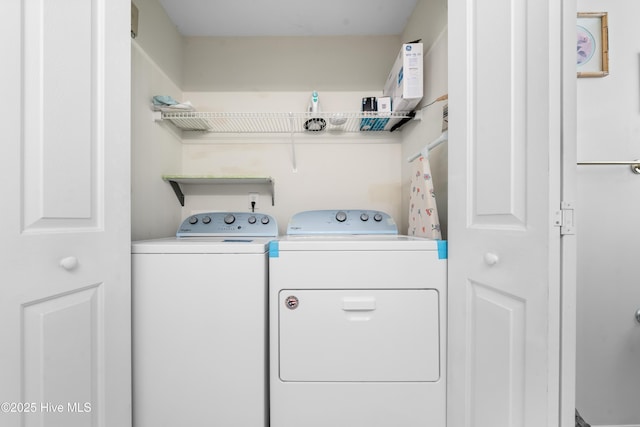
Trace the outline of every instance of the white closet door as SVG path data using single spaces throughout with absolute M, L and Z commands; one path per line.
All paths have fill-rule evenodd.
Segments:
M 4 178 L 0 216 L 0 264 L 2 291 L 0 302 L 0 390 L 1 426 L 125 427 L 130 425 L 130 193 L 129 188 L 130 114 L 130 0 L 2 0 L 0 10 L 3 21 L 0 33 L 3 61 L 1 87 L 0 156 Z
M 449 316 L 448 427 L 525 427 L 558 426 L 572 399 L 564 399 L 561 416 L 561 341 L 568 338 L 561 335 L 561 285 L 571 286 L 570 276 L 564 276 L 561 259 L 562 241 L 555 214 L 561 208 L 562 144 L 573 140 L 564 138 L 562 116 L 562 84 L 575 79 L 575 66 L 562 58 L 569 27 L 575 33 L 575 6 L 572 14 L 566 2 L 554 0 L 507 0 L 493 1 L 449 0 L 449 174 Z M 573 49 L 567 55 L 576 56 Z

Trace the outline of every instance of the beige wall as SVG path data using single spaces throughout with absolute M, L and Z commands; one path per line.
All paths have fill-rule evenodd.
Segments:
M 182 88 L 187 91 L 313 91 L 342 91 L 381 90 L 396 54 L 400 40 L 398 36 L 380 36 L 376 37 L 241 37 L 231 38 L 209 37 L 187 37 L 185 47 L 185 82 Z
M 132 44 L 132 104 L 131 108 L 132 118 L 131 152 L 132 172 L 131 183 L 132 201 L 132 240 L 137 240 L 168 236 L 174 234 L 182 218 L 180 206 L 169 185 L 160 179 L 162 175 L 180 172 L 182 155 L 182 145 L 179 137 L 165 123 L 161 124 L 154 122 L 150 99 L 155 95 L 162 94 L 178 98 L 182 96 L 180 89 L 169 77 L 142 49 L 134 40 Z
M 420 39 L 425 43 L 425 51 L 438 39 L 447 21 L 447 0 L 419 0 L 402 36 L 300 37 L 185 37 L 184 61 L 185 65 L 183 91 L 230 91 L 234 92 L 253 91 L 348 91 L 381 90 L 402 43 Z
M 430 50 L 432 45 L 438 42 L 444 29 L 447 27 L 447 0 L 419 0 L 402 34 L 401 39 L 404 43 L 415 40 L 420 39 L 425 43 L 425 52 Z
M 135 40 L 144 51 L 162 70 L 164 74 L 178 86 L 182 88 L 184 68 L 183 60 L 184 41 L 160 4 L 157 0 L 132 0 L 139 10 L 139 25 L 138 34 Z

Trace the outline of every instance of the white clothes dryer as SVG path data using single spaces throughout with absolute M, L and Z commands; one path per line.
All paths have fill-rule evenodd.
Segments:
M 445 427 L 446 418 L 446 242 L 399 235 L 393 219 L 383 212 L 360 210 L 301 212 L 290 219 L 287 235 L 271 243 L 269 259 L 270 361 L 270 427 L 390 427 Z
M 176 237 L 134 242 L 132 247 L 133 399 L 133 424 L 137 427 L 171 427 L 194 426 L 263 427 L 268 426 L 267 315 L 268 243 L 278 235 L 276 220 L 270 216 L 247 213 L 216 212 L 193 215 L 182 223 Z

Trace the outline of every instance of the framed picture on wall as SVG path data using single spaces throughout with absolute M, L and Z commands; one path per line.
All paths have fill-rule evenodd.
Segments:
M 607 12 L 582 12 L 577 14 L 577 77 L 603 77 L 609 75 L 608 54 L 608 33 Z

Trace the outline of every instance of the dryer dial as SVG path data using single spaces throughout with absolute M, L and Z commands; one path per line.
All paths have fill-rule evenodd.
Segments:
M 235 222 L 235 216 L 231 214 L 229 214 L 225 216 L 224 219 L 225 224 L 231 224 Z

